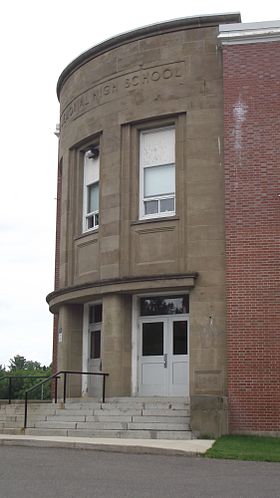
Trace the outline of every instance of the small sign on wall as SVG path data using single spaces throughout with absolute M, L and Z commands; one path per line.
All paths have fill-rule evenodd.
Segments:
M 63 339 L 62 328 L 59 328 L 58 333 L 58 342 L 61 343 Z

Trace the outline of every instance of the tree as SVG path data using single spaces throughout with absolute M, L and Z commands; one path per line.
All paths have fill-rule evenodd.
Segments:
M 24 399 L 26 390 L 44 380 L 43 377 L 47 377 L 51 376 L 51 365 L 47 366 L 42 366 L 39 362 L 27 360 L 24 356 L 18 355 L 11 359 L 7 370 L 0 365 L 0 378 L 4 376 L 8 377 L 13 376 L 18 378 L 12 378 L 12 399 Z M 31 399 L 51 399 L 51 382 L 44 384 L 43 388 L 39 387 L 33 391 L 30 392 L 29 397 Z M 0 383 L 0 399 L 8 399 L 8 388 L 9 384 L 8 380 L 2 380 Z M 31 378 L 35 376 L 38 378 Z
M 1 378 L 5 376 L 6 373 L 5 366 L 3 367 L 0 363 L 0 399 L 5 399 L 7 395 L 7 381 L 3 380 L 1 382 Z
M 26 369 L 26 365 L 27 361 L 26 360 L 23 356 L 17 355 L 12 359 L 10 359 L 9 370 L 11 372 L 17 371 L 18 370 L 22 370 Z

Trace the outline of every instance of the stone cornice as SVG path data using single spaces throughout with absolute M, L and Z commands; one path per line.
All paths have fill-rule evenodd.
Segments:
M 264 43 L 274 41 L 280 41 L 280 21 L 268 21 L 266 22 L 248 23 L 224 24 L 219 26 L 219 32 L 218 39 L 221 45 L 221 46 L 237 44 Z
M 46 298 L 52 312 L 56 312 L 59 306 L 68 303 L 82 303 L 101 295 L 113 293 L 136 293 L 158 291 L 166 291 L 166 289 L 173 289 L 191 288 L 195 286 L 195 281 L 198 277 L 197 271 L 183 274 L 157 275 L 138 277 L 130 277 L 92 282 L 68 287 L 53 291 Z
M 134 41 L 140 40 L 149 37 L 186 29 L 202 28 L 206 27 L 217 26 L 224 23 L 237 23 L 241 21 L 240 13 L 227 13 L 225 14 L 219 14 L 191 17 L 178 19 L 159 23 L 147 26 L 115 36 L 95 46 L 84 52 L 67 65 L 59 77 L 57 85 L 57 90 L 58 100 L 60 97 L 60 93 L 64 83 L 72 73 L 92 59 L 110 50 Z

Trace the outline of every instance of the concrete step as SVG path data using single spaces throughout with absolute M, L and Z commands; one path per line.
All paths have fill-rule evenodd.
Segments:
M 121 415 L 130 416 L 139 416 L 143 413 L 143 409 L 136 409 L 128 408 L 122 407 L 124 408 L 118 408 L 112 407 L 108 409 L 93 410 L 93 415 L 100 416 L 123 416 Z
M 61 424 L 64 422 L 68 423 L 69 422 L 122 422 L 149 423 L 162 423 L 183 424 L 189 422 L 189 417 L 169 416 L 162 415 L 152 416 L 138 416 L 121 414 L 115 415 L 107 414 L 101 411 L 101 415 L 77 415 L 67 416 L 62 413 L 58 415 L 50 415 L 40 419 L 52 422 L 57 422 Z
M 94 430 L 94 431 L 78 429 L 67 429 L 33 428 L 29 428 L 25 430 L 25 435 L 46 436 L 58 436 L 79 437 L 102 438 L 149 439 L 163 439 L 186 440 L 192 439 L 192 435 L 190 431 L 165 431 L 133 430 L 129 431 L 123 430 Z
M 46 421 L 62 423 L 67 422 L 65 423 L 72 422 L 85 422 L 86 420 L 86 415 L 81 414 L 81 415 L 64 416 L 62 415 L 50 415 L 46 417 Z
M 132 423 L 128 423 L 128 430 L 155 430 L 174 431 L 178 430 L 179 431 L 189 430 L 189 424 L 187 423 L 176 424 L 174 423 L 169 423 L 161 422 L 163 423 L 144 422 L 138 423 L 130 422 Z
M 173 408 L 168 409 L 154 408 L 149 408 L 149 407 L 142 410 L 142 415 L 145 416 L 162 416 L 183 417 L 188 416 L 190 415 L 190 411 L 189 407 L 184 409 L 171 409 Z
M 80 416 L 82 415 L 85 416 L 93 415 L 95 412 L 95 410 L 86 408 L 87 409 L 59 409 L 55 410 L 55 416 L 71 417 Z
M 98 402 L 77 403 L 76 405 L 73 405 L 73 403 L 69 403 L 67 400 L 67 404 L 66 402 L 64 408 L 66 410 L 89 410 L 100 409 L 102 405 L 102 403 Z
M 189 417 L 185 416 L 186 417 L 181 417 L 177 416 L 175 417 L 170 415 L 168 416 L 164 415 L 150 416 L 145 415 L 139 416 L 133 416 L 132 418 L 132 422 L 139 423 L 161 423 L 184 424 L 189 422 Z
M 124 422 L 102 422 L 94 421 L 96 422 L 91 421 L 93 422 L 84 422 L 77 423 L 77 429 L 88 429 L 93 431 L 98 430 L 127 430 L 128 423 Z
M 100 414 L 102 415 L 87 416 L 86 418 L 86 422 L 131 422 L 133 418 L 133 417 L 134 416 L 121 414 L 117 415 L 108 415 Z
M 68 436 L 68 432 L 67 429 L 44 428 L 43 428 L 28 428 L 24 430 L 24 434 L 26 435 L 45 436 Z
M 24 429 L 22 428 L 8 427 L 4 427 L 6 428 L 0 428 L 0 434 L 20 435 L 24 434 Z
M 78 422 L 70 421 L 55 421 L 49 420 L 47 421 L 39 421 L 35 423 L 35 428 L 41 428 L 60 429 L 75 429 L 77 426 Z M 28 426 L 30 425 L 28 421 Z
M 109 398 L 105 404 L 95 400 L 80 400 L 67 402 L 65 405 L 61 403 L 55 404 L 30 404 L 28 408 L 28 428 L 26 434 L 75 436 L 94 437 L 119 437 L 185 439 L 192 438 L 189 429 L 189 406 L 185 399 L 181 398 L 124 398 Z M 21 431 L 24 423 L 24 405 L 2 405 L 0 412 L 0 431 L 7 433 L 12 430 Z

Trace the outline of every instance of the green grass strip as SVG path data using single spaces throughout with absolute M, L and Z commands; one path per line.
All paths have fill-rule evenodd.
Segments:
M 228 436 L 223 436 L 216 440 L 213 446 L 203 455 L 208 458 L 229 459 L 275 462 L 280 462 L 280 438 L 255 436 L 230 435 Z

